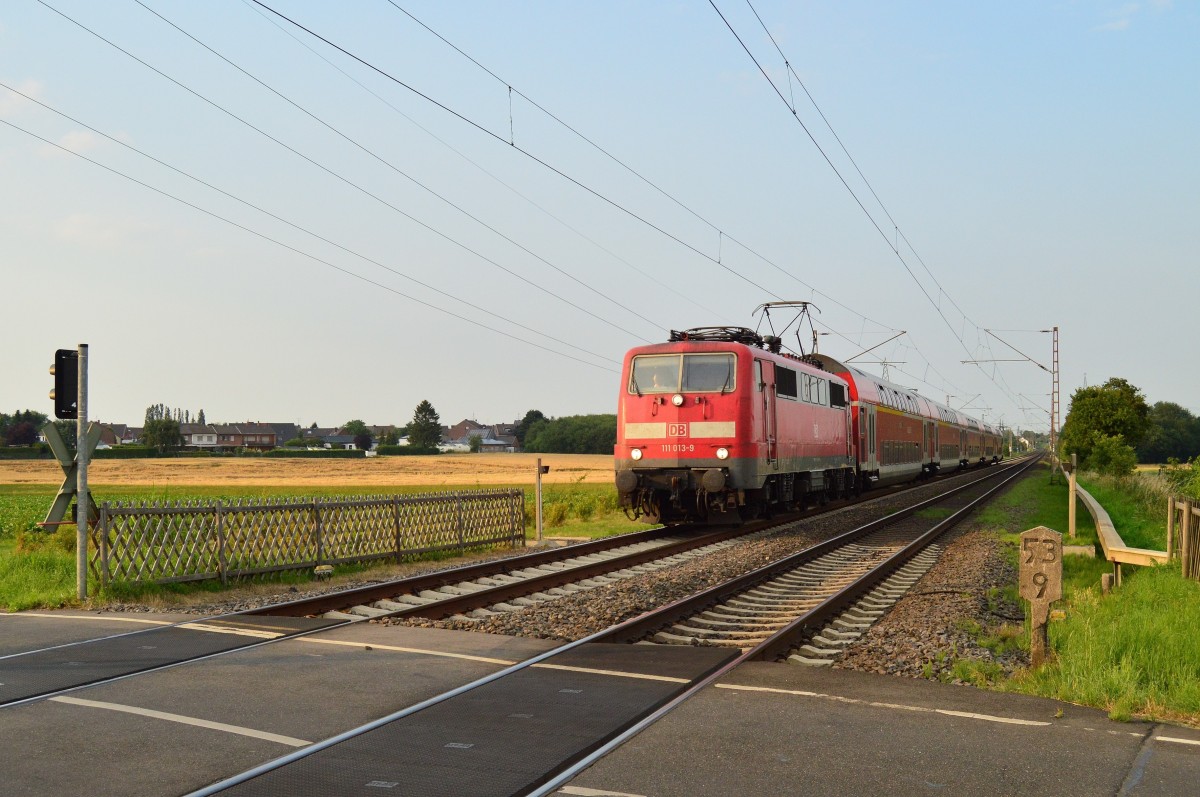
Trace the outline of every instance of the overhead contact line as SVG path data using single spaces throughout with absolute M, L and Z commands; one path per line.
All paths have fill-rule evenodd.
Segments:
M 525 339 L 446 309 L 393 288 L 278 240 L 149 184 L 54 142 L 4 119 L 0 119 L 0 123 L 71 155 L 82 159 L 98 167 L 243 231 L 374 286 L 446 315 L 543 351 L 615 374 L 618 370 L 596 364 Z
M 619 325 L 576 304 L 543 286 L 518 274 L 499 263 L 413 216 L 384 199 L 304 154 L 212 100 L 194 90 L 52 6 L 45 0 L 36 0 L 42 5 L 182 89 L 333 177 L 385 206 L 416 224 L 545 294 L 623 333 L 631 334 Z M 649 342 L 639 336 L 634 335 L 637 339 Z

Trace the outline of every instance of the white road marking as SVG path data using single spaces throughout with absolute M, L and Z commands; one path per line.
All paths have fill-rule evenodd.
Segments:
M 1200 740 L 1189 739 L 1174 737 L 1158 736 L 1153 738 L 1157 741 L 1162 741 L 1190 745 L 1200 746 Z
M 52 614 L 29 612 L 20 612 L 9 614 L 0 614 L 0 617 L 31 617 L 51 619 L 85 620 L 100 621 L 125 622 L 165 626 L 175 624 L 171 621 L 155 620 L 131 617 L 120 617 L 109 614 L 101 615 L 81 615 Z
M 269 631 L 256 630 L 249 628 L 235 628 L 222 625 L 210 625 L 202 623 L 185 623 L 177 627 L 184 629 L 226 634 L 238 635 L 266 639 L 276 639 L 285 635 L 280 633 Z
M 440 657 L 445 657 L 506 666 L 511 666 L 519 662 L 512 660 L 508 660 L 434 650 L 385 645 L 374 643 L 356 642 L 340 640 L 328 640 L 309 637 L 303 637 L 298 641 L 361 648 L 369 645 L 372 649 L 385 650 Z M 679 683 L 690 683 L 688 679 L 648 674 L 542 663 L 537 663 L 530 667 L 596 674 L 618 677 Z
M 506 666 L 518 663 L 514 661 L 441 651 L 394 646 L 372 643 L 320 639 L 309 637 L 302 637 L 298 641 L 313 643 L 362 648 L 369 646 L 376 650 L 386 650 L 432 656 L 454 658 Z
M 1048 726 L 1053 723 L 1043 721 L 1035 721 L 966 712 L 961 712 L 944 709 L 936 709 L 899 704 L 876 702 L 800 690 L 789 690 L 776 688 L 747 686 L 732 684 L 716 684 L 716 688 L 744 691 L 753 691 L 811 697 L 845 703 L 926 713 L 934 713 L 1000 723 L 1033 726 Z
M 691 679 L 639 673 L 561 665 L 539 663 L 531 665 L 532 668 L 539 668 L 605 675 L 627 678 L 659 681 L 684 684 L 691 683 Z
M 49 697 L 51 701 L 87 707 L 103 709 L 127 713 L 251 737 L 295 747 L 303 747 L 313 743 L 309 741 L 238 726 L 221 723 L 175 714 L 120 704 L 88 700 L 66 696 Z
M 565 786 L 557 793 L 565 795 L 576 795 L 579 797 L 646 797 L 643 795 L 639 795 L 628 793 L 592 789 L 576 786 Z

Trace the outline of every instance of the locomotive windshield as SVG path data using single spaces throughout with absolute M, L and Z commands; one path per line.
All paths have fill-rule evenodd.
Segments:
M 706 353 L 700 354 L 645 355 L 634 357 L 628 390 L 632 393 L 718 392 L 731 392 L 734 388 L 736 359 L 734 353 Z

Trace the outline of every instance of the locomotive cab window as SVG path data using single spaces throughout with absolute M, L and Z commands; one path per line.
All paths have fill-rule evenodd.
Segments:
M 688 392 L 729 392 L 734 389 L 735 375 L 735 355 L 731 353 L 713 353 L 709 354 L 688 354 L 683 356 L 683 391 Z
M 736 358 L 733 353 L 706 353 L 700 354 L 641 355 L 634 358 L 628 388 L 629 393 L 648 394 L 687 392 L 730 392 L 735 388 Z
M 845 386 L 835 383 L 830 383 L 829 387 L 830 391 L 830 405 L 834 407 L 845 407 L 847 404 Z
M 638 394 L 649 393 L 673 393 L 679 391 L 680 381 L 681 355 L 647 355 L 635 357 L 632 364 L 629 387 L 629 392 Z

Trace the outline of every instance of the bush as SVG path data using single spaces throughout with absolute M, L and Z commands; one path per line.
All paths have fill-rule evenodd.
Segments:
M 441 453 L 437 448 L 427 448 L 415 446 L 387 445 L 379 445 L 376 449 L 377 454 L 383 456 L 391 456 L 434 455 Z
M 121 445 L 106 449 L 99 449 L 92 453 L 92 459 L 117 459 L 150 458 L 170 455 L 152 447 L 128 445 Z
M 345 458 L 365 458 L 366 452 L 362 450 L 332 449 L 311 450 L 282 448 L 270 450 L 263 453 L 261 456 L 277 458 L 317 458 L 322 459 Z
M 1127 476 L 1135 470 L 1137 463 L 1136 453 L 1132 447 L 1126 444 L 1122 435 L 1106 435 L 1097 433 L 1092 436 L 1091 450 L 1086 463 L 1087 469 L 1106 475 L 1117 476 Z
M 0 460 L 18 460 L 47 459 L 52 458 L 52 454 L 46 444 L 39 443 L 32 446 L 6 447 L 0 448 Z

